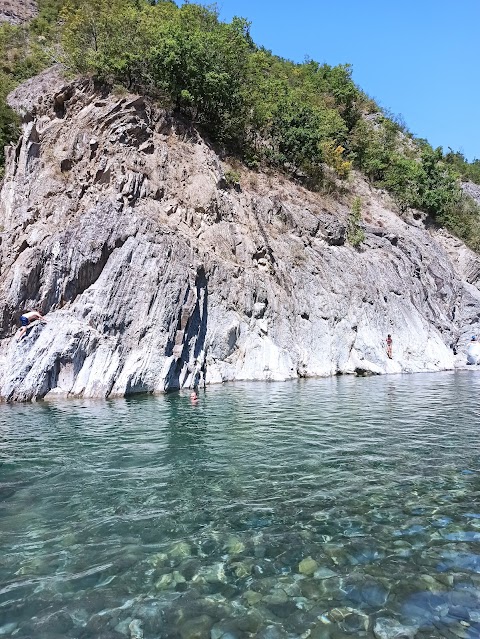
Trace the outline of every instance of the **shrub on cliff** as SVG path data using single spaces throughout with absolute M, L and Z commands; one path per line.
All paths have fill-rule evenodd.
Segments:
M 448 152 L 445 156 L 445 160 L 463 181 L 470 181 L 480 185 L 480 160 L 475 158 L 472 162 L 468 162 L 464 155 L 460 152 L 454 152 L 450 147 Z
M 6 103 L 6 94 L 8 94 L 9 87 L 8 80 L 4 74 L 0 74 L 0 148 L 2 149 L 17 139 L 19 135 L 19 120 L 17 115 L 10 109 Z M 3 152 L 0 155 L 0 179 L 3 177 L 4 171 L 5 158 Z
M 21 82 L 37 74 L 49 64 L 49 57 L 45 50 L 43 40 L 39 41 L 37 37 L 32 37 L 27 26 L 15 26 L 5 23 L 0 26 L 0 151 L 0 179 L 3 175 L 5 159 L 3 151 L 4 147 L 17 139 L 19 135 L 19 118 L 8 106 L 6 101 L 8 93 L 12 90 Z
M 361 212 L 362 208 L 362 203 L 360 197 L 355 197 L 352 203 L 351 209 L 347 219 L 347 240 L 353 247 L 358 248 L 365 239 L 365 234 L 361 224 L 362 220 Z

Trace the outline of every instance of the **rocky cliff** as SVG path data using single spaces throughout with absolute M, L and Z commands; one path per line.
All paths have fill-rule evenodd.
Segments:
M 20 24 L 33 18 L 37 13 L 37 4 L 35 0 L 0 0 L 0 22 L 5 21 L 9 22 L 12 24 Z
M 10 97 L 10 103 L 23 117 L 23 136 L 16 147 L 9 149 L 0 205 L 1 243 L 0 301 L 1 315 L 0 396 L 6 400 L 29 400 L 54 394 L 99 397 L 168 390 L 194 384 L 249 379 L 281 379 L 349 373 L 390 373 L 448 369 L 455 366 L 455 353 L 478 328 L 480 312 L 480 265 L 477 257 L 449 235 L 426 228 L 421 220 L 398 218 L 386 197 L 356 177 L 350 189 L 362 198 L 366 240 L 358 250 L 346 243 L 346 222 L 351 206 L 351 192 L 335 198 L 316 195 L 279 177 L 242 171 L 241 188 L 230 185 L 219 157 L 192 128 L 137 96 L 102 92 L 89 81 L 66 82 L 57 68 L 23 84 Z M 14 339 L 19 313 L 33 308 L 47 314 L 48 323 L 35 325 L 20 343 Z M 393 336 L 393 359 L 388 359 L 384 346 L 387 333 Z

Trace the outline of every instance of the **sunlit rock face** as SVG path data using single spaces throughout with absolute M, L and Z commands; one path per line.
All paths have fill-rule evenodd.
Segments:
M 349 187 L 362 201 L 366 241 L 356 250 L 345 239 L 352 194 L 325 197 L 310 192 L 279 177 L 243 172 L 240 187 L 230 187 L 218 155 L 192 128 L 136 95 L 103 92 L 88 81 L 67 82 L 55 67 L 18 88 L 8 100 L 23 117 L 23 135 L 17 146 L 9 149 L 0 205 L 1 243 L 0 301 L 1 307 L 0 396 L 7 401 L 38 399 L 48 394 L 100 397 L 169 390 L 204 383 L 252 379 L 282 380 L 297 377 L 443 370 L 455 367 L 455 349 L 461 351 L 477 328 L 480 314 L 479 265 L 477 257 L 451 236 L 425 228 L 421 220 L 399 218 L 387 198 L 356 177 Z M 49 322 L 34 326 L 18 344 L 14 336 L 20 312 L 38 308 Z M 392 334 L 393 358 L 387 358 L 385 339 Z
M 2 0 L 0 4 L 0 23 L 6 21 L 16 25 L 27 21 L 34 17 L 37 13 L 37 3 L 33 0 Z

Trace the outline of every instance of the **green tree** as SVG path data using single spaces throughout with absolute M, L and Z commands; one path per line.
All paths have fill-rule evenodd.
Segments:
M 3 177 L 5 165 L 5 158 L 3 148 L 15 141 L 18 137 L 20 132 L 19 125 L 19 119 L 13 110 L 9 108 L 6 102 L 6 97 L 9 91 L 13 87 L 10 80 L 4 73 L 0 73 L 0 148 L 2 151 L 0 154 L 0 179 Z
M 421 164 L 416 158 L 408 158 L 397 153 L 392 155 L 389 163 L 384 172 L 383 186 L 390 192 L 401 211 L 405 211 L 409 208 L 414 207 L 421 207 L 422 203 L 420 197 L 421 184 L 424 176 Z
M 454 213 L 454 206 L 460 202 L 461 192 L 457 181 L 444 160 L 441 148 L 433 149 L 427 144 L 422 148 L 421 155 L 421 166 L 422 170 L 419 191 L 419 207 L 436 218 L 440 223 L 448 223 Z

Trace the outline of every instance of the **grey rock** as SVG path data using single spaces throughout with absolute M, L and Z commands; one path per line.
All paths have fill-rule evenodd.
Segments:
M 6 171 L 0 197 L 0 398 L 9 402 L 72 396 L 105 397 L 166 390 L 234 380 L 276 380 L 339 374 L 373 374 L 445 370 L 464 362 L 463 350 L 471 334 L 480 330 L 480 261 L 453 237 L 398 218 L 387 198 L 356 176 L 352 188 L 369 206 L 364 247 L 357 251 L 344 240 L 350 201 L 343 195 L 336 201 L 268 176 L 256 175 L 254 188 L 242 179 L 242 190 L 218 188 L 226 171 L 215 152 L 193 131 L 140 96 L 100 95 L 89 80 L 66 81 L 59 65 L 18 87 L 9 97 L 9 104 L 23 116 L 23 135 L 17 146 L 7 149 Z M 47 315 L 48 324 L 33 327 L 21 342 L 14 341 L 15 322 L 22 311 L 35 308 Z M 387 332 L 393 335 L 393 360 L 386 358 L 385 343 Z
M 257 639 L 286 639 L 288 635 L 284 629 L 279 626 L 275 625 L 270 625 L 265 628 L 260 630 L 257 634 Z
M 238 628 L 236 626 L 234 620 L 225 620 L 220 622 L 219 622 L 212 627 L 210 634 L 210 639 L 239 639 L 246 635 Z
M 9 636 L 15 631 L 17 627 L 17 623 L 11 622 L 0 626 L 0 637 L 7 636 Z
M 373 630 L 376 639 L 414 639 L 415 636 L 418 629 L 416 626 L 406 626 L 394 619 L 388 618 L 378 618 L 375 622 Z
M 37 2 L 34 0 L 2 0 L 0 8 L 0 23 L 4 21 L 17 25 L 25 22 L 33 18 L 38 12 Z
M 480 185 L 472 182 L 463 182 L 461 185 L 464 192 L 472 198 L 478 203 L 480 203 Z
M 128 629 L 129 627 L 129 632 L 131 639 L 143 639 L 144 634 L 142 628 L 141 621 L 137 619 L 133 619 L 129 624 Z
M 179 629 L 180 635 L 182 639 L 210 639 L 211 631 L 213 624 L 212 619 L 207 615 L 202 615 L 199 617 L 190 619 L 183 624 Z

